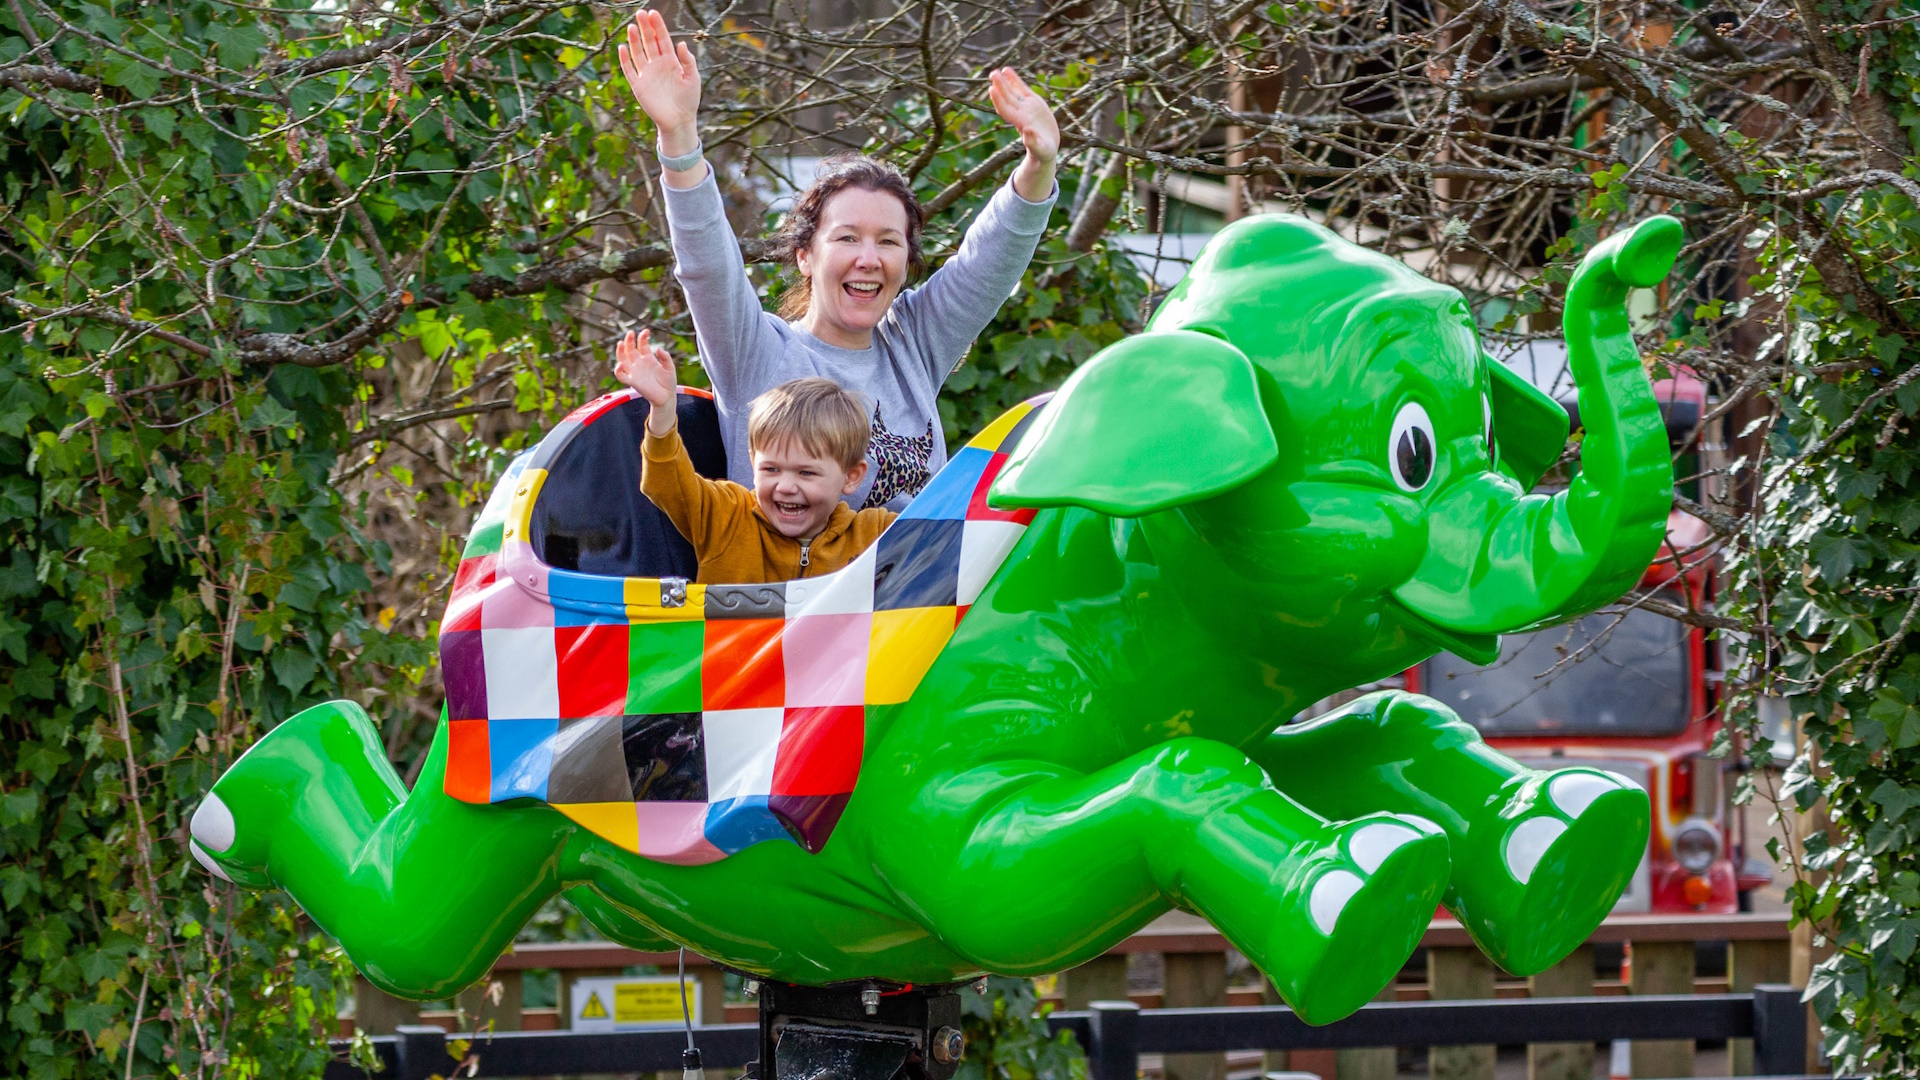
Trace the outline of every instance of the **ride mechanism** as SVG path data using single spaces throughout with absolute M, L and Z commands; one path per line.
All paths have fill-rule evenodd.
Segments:
M 415 788 L 404 788 L 363 710 L 344 700 L 309 708 L 266 735 L 217 781 L 192 819 L 192 851 L 211 873 L 251 888 L 284 887 L 381 990 L 440 999 L 483 977 L 539 905 L 561 893 L 606 937 L 643 949 L 689 948 L 760 982 L 761 1080 L 947 1080 L 960 1056 L 958 990 L 987 972 L 1034 976 L 1084 963 L 1173 906 L 1205 916 L 1310 1024 L 1345 1017 L 1387 985 L 1443 903 L 1494 961 L 1518 976 L 1546 969 L 1587 938 L 1629 881 L 1648 839 L 1647 793 L 1601 769 L 1532 770 L 1490 748 L 1444 704 L 1413 693 L 1375 693 L 1302 723 L 1291 718 L 1326 695 L 1402 671 L 1443 650 L 1481 664 L 1499 655 L 1499 635 L 1571 620 L 1611 602 L 1638 581 L 1662 540 L 1673 488 L 1666 436 L 1625 312 L 1627 292 L 1663 281 L 1681 247 L 1678 222 L 1657 216 L 1607 238 L 1586 256 L 1569 284 L 1563 321 L 1584 430 L 1579 470 L 1565 491 L 1530 491 L 1568 442 L 1567 411 L 1485 354 L 1460 294 L 1298 217 L 1243 219 L 1215 237 L 1142 333 L 1103 350 L 1047 401 L 1022 404 L 971 441 L 862 558 L 833 575 L 769 585 L 694 584 L 690 551 L 637 492 L 638 432 L 647 407 L 627 392 L 587 404 L 509 469 L 471 534 L 439 640 L 448 707 Z M 697 465 L 720 472 L 710 401 L 683 394 L 680 415 Z

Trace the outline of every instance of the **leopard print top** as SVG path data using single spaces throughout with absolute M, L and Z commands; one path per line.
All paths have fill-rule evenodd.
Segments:
M 867 458 L 876 475 L 863 508 L 881 508 L 900 495 L 914 496 L 932 479 L 929 464 L 934 442 L 932 420 L 928 422 L 925 435 L 905 436 L 889 432 L 884 423 L 877 405 L 874 414 Z

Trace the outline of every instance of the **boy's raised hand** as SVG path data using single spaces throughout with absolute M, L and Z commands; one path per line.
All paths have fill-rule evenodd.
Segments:
M 634 97 L 659 130 L 660 148 L 668 155 L 677 156 L 691 151 L 698 138 L 697 117 L 702 81 L 692 52 L 685 42 L 672 42 L 665 20 L 657 11 L 646 10 L 639 12 L 627 30 L 626 41 L 617 48 L 618 58 Z
M 614 374 L 617 380 L 638 392 L 650 405 L 648 425 L 654 436 L 663 436 L 672 430 L 677 420 L 677 369 L 668 352 L 663 348 L 650 345 L 650 332 L 645 329 L 623 335 L 616 343 Z

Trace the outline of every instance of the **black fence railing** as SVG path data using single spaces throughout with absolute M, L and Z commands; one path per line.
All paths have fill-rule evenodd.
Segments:
M 1088 1011 L 1055 1013 L 1047 1019 L 1054 1030 L 1071 1030 L 1089 1055 L 1090 1080 L 1135 1080 L 1141 1053 L 1161 1053 L 1609 1041 L 1617 1039 L 1754 1039 L 1754 1072 L 1760 1076 L 1797 1076 L 1804 1073 L 1807 1047 L 1806 1012 L 1796 988 L 1768 984 L 1748 994 L 1591 997 L 1375 1003 L 1338 1022 L 1315 1028 L 1282 1006 L 1143 1010 L 1129 1002 L 1095 1002 Z M 509 1032 L 471 1037 L 472 1077 L 505 1077 L 678 1070 L 687 1036 L 680 1029 L 618 1033 Z M 397 1035 L 373 1037 L 373 1046 L 385 1065 L 382 1080 L 421 1080 L 450 1073 L 458 1063 L 449 1051 L 449 1036 L 439 1027 L 403 1027 Z M 695 1028 L 695 1039 L 707 1068 L 738 1068 L 759 1056 L 757 1025 L 739 1024 Z M 358 1068 L 338 1061 L 326 1070 L 326 1080 L 355 1080 L 366 1075 Z

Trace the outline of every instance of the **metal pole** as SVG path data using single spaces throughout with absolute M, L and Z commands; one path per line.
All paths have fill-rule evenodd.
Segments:
M 1129 1001 L 1094 1001 L 1089 1004 L 1092 1041 L 1088 1051 L 1091 1080 L 1134 1080 L 1138 1073 L 1139 1006 Z
M 1754 989 L 1754 1072 L 1762 1076 L 1797 1076 L 1806 1073 L 1807 1037 L 1806 1008 L 1802 1003 L 1800 990 L 1789 985 L 1763 984 Z
M 428 1025 L 401 1025 L 396 1028 L 395 1050 L 397 1059 L 396 1080 L 427 1080 L 436 1074 L 443 1075 L 451 1070 L 454 1063 L 447 1052 L 445 1031 L 440 1027 Z

